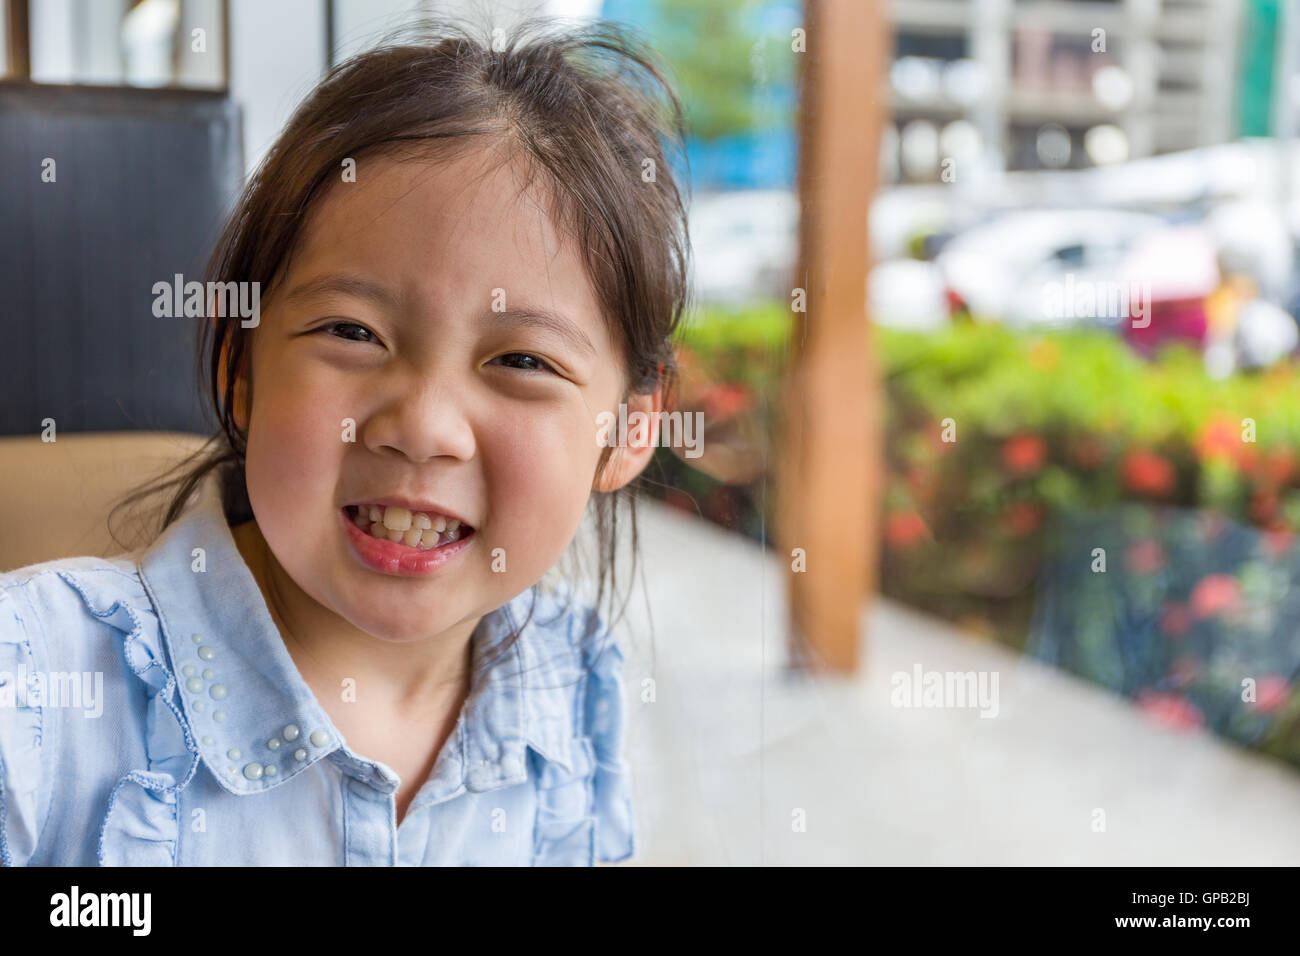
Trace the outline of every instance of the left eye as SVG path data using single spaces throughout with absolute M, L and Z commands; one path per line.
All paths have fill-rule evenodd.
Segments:
M 529 353 L 508 353 L 493 360 L 504 364 L 508 367 L 515 368 L 528 372 L 555 371 L 552 367 L 539 357 Z
M 336 321 L 322 326 L 316 331 L 327 331 L 341 338 L 352 341 L 367 342 L 376 341 L 374 334 L 364 327 L 356 323 L 343 321 Z M 358 338 L 353 334 L 338 334 L 334 331 L 339 329 L 354 330 L 370 338 Z

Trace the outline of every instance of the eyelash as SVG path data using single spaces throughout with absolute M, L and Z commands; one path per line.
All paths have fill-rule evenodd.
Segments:
M 340 327 L 351 327 L 360 329 L 372 337 L 376 343 L 378 338 L 368 329 L 357 323 L 346 321 L 336 321 L 320 326 L 317 331 L 327 332 Z M 348 338 L 343 336 L 334 336 L 349 341 L 360 342 L 363 344 L 371 344 L 371 342 L 366 340 Z
M 535 374 L 547 372 L 554 374 L 558 374 L 550 364 L 540 357 L 532 353 L 518 352 L 510 352 L 496 357 L 493 361 L 505 358 L 517 356 L 532 359 L 541 367 L 530 369 L 518 369 L 528 374 Z M 333 335 L 333 330 L 342 327 L 350 327 L 360 329 L 377 341 L 373 333 L 358 323 L 342 321 L 335 321 L 319 327 L 318 331 L 328 332 Z M 334 336 L 347 341 L 360 342 L 364 344 L 371 344 L 366 340 L 358 339 L 341 336 Z
M 518 356 L 531 359 L 538 363 L 541 367 L 533 369 L 518 369 L 528 374 L 536 374 L 548 372 L 552 374 L 558 374 L 552 366 L 540 357 L 532 353 L 516 352 L 502 354 L 492 361 L 515 356 Z

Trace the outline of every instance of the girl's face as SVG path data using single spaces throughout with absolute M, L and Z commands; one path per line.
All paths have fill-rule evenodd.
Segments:
M 440 634 L 483 616 L 534 584 L 561 556 L 580 525 L 598 463 L 597 415 L 618 410 L 625 375 L 583 265 L 568 241 L 561 239 L 534 194 L 524 195 L 510 163 L 488 171 L 485 152 L 475 149 L 449 159 L 417 160 L 377 157 L 358 161 L 355 182 L 335 182 L 309 216 L 296 252 L 253 334 L 246 479 L 257 526 L 279 565 L 307 596 L 365 632 L 399 643 Z M 475 529 L 451 558 L 425 574 L 400 573 L 364 563 L 346 528 L 346 505 L 395 497 L 436 504 Z

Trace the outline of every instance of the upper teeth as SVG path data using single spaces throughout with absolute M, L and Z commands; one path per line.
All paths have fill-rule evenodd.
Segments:
M 405 508 L 391 506 L 359 505 L 354 522 L 375 537 L 402 542 L 412 547 L 430 548 L 459 539 L 461 525 L 459 520 L 438 514 L 415 512 Z

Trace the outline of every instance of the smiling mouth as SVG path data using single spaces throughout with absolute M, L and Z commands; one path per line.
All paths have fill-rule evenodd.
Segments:
M 377 539 L 399 544 L 421 551 L 429 551 L 466 538 L 474 533 L 474 528 L 456 519 L 434 513 L 413 512 L 403 508 L 368 505 L 347 505 L 342 509 L 349 520 L 365 533 Z

